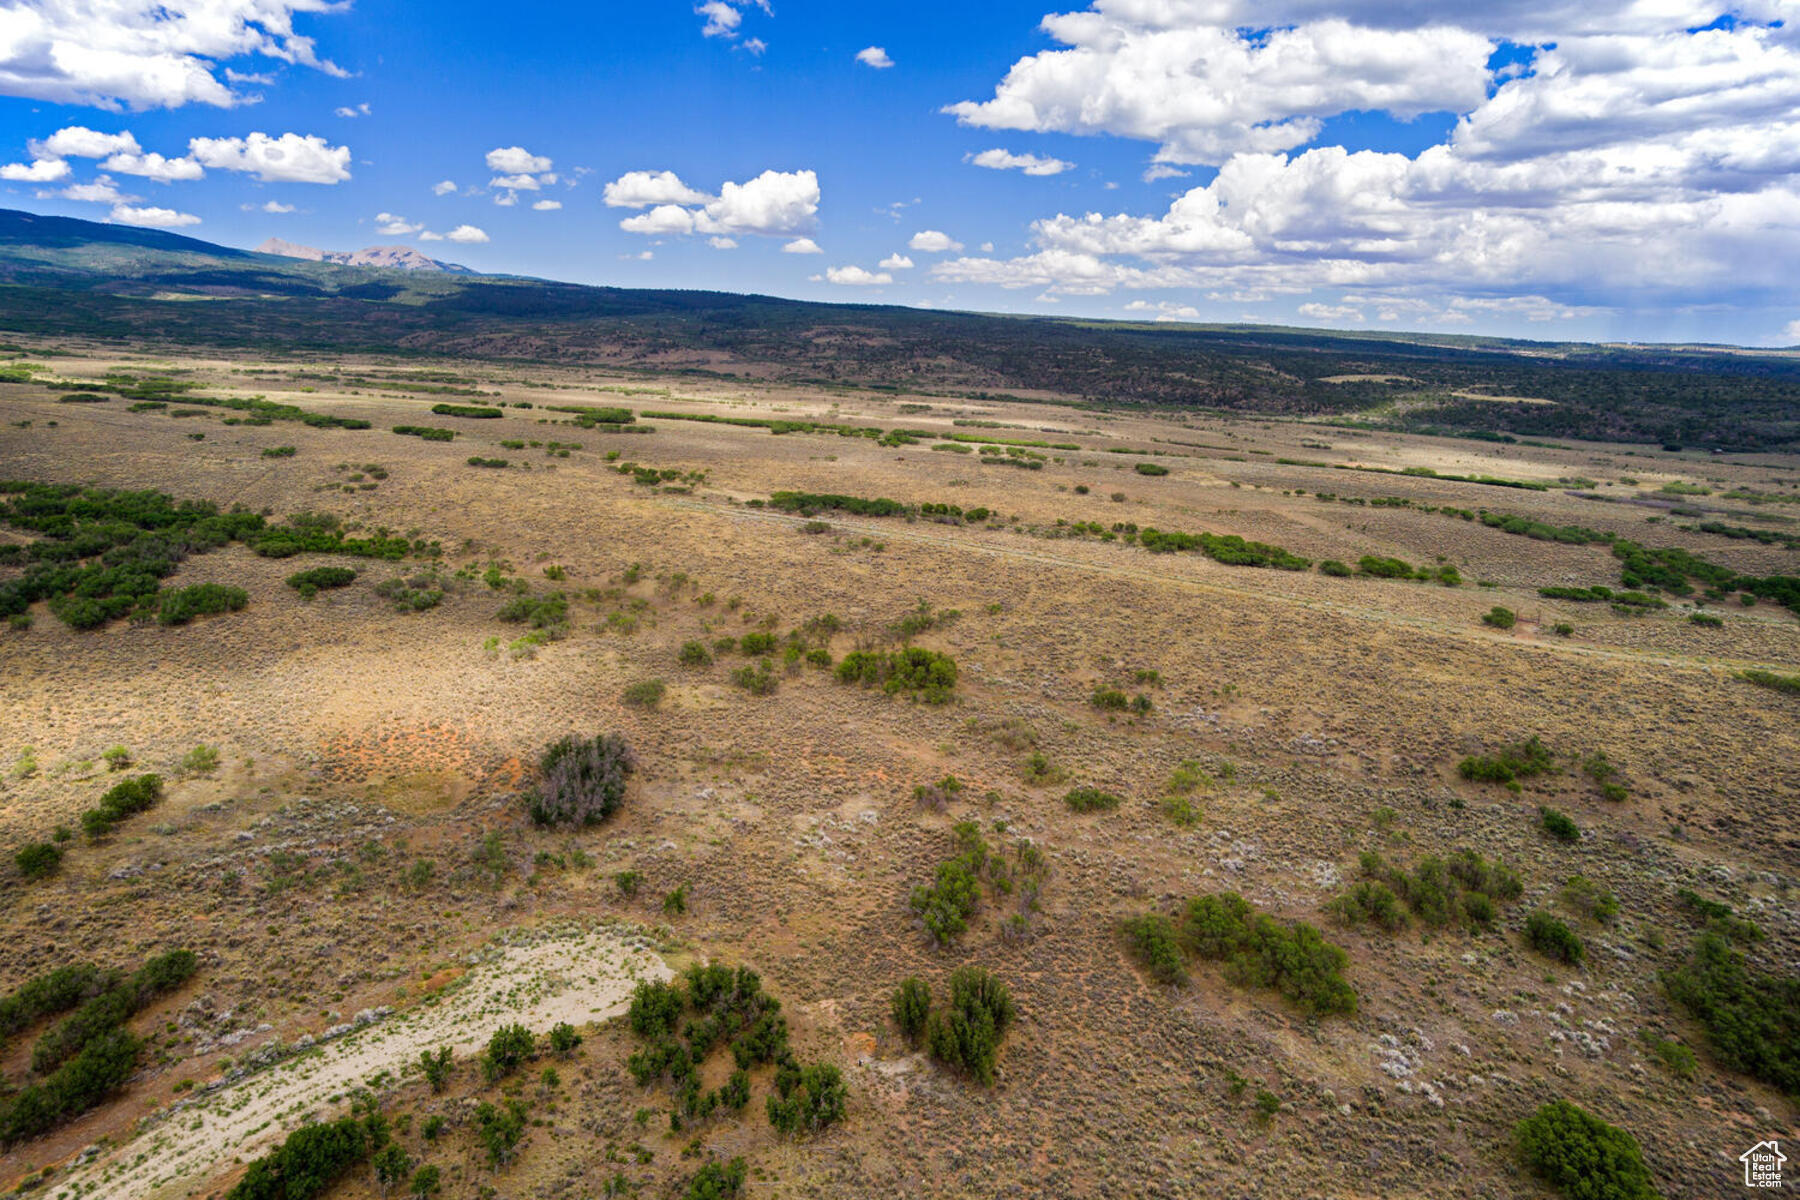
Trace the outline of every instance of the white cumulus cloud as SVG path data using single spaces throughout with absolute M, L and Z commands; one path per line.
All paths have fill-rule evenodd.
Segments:
M 69 175 L 70 167 L 65 160 L 53 158 L 41 158 L 29 163 L 12 163 L 0 165 L 0 180 L 45 183 L 57 181 Z
M 876 69 L 887 69 L 895 66 L 894 62 L 883 47 L 876 46 L 869 46 L 858 52 L 855 56 L 855 61 Z
M 702 204 L 714 198 L 688 186 L 672 171 L 631 171 L 604 186 L 603 201 L 607 206 L 640 209 L 664 204 L 687 205 Z
M 322 184 L 335 184 L 350 179 L 350 149 L 346 146 L 331 146 L 320 136 L 286 133 L 274 138 L 258 131 L 243 138 L 234 137 L 218 138 L 196 137 L 189 141 L 189 157 L 208 168 L 247 173 L 265 182 L 300 182 Z
M 105 170 L 145 177 L 158 182 L 189 181 L 204 178 L 204 170 L 201 164 L 191 157 L 168 158 L 158 152 L 144 153 L 116 153 L 105 159 L 101 165 Z
M 421 232 L 424 228 L 422 223 L 409 222 L 405 218 L 392 213 L 382 212 L 375 217 L 376 231 L 383 236 L 410 236 Z
M 123 204 L 137 198 L 121 193 L 110 178 L 100 175 L 96 180 L 88 183 L 71 185 L 61 190 L 58 194 L 65 198 L 79 202 L 113 204 Z
M 810 170 L 787 172 L 768 170 L 748 181 L 723 183 L 718 196 L 657 203 L 646 212 L 620 221 L 621 230 L 648 235 L 676 235 L 694 233 L 720 236 L 793 236 L 810 233 L 815 227 L 821 193 L 816 174 Z M 632 172 L 606 188 L 607 203 L 620 207 L 640 207 L 652 203 L 654 197 L 674 194 L 678 188 L 688 196 L 696 195 L 670 173 Z
M 489 170 L 508 175 L 525 174 L 538 174 L 552 170 L 554 164 L 550 157 L 535 155 L 520 146 L 497 148 L 488 152 L 484 159 Z
M 829 267 L 824 274 L 823 280 L 835 285 L 846 286 L 875 286 L 891 284 L 893 280 L 892 276 L 886 272 L 873 273 L 859 266 L 850 265 L 841 267 Z M 822 278 L 815 275 L 814 280 Z
M 457 189 L 457 184 L 452 180 L 446 179 L 440 181 L 432 187 L 432 191 L 435 196 L 442 196 L 455 193 Z
M 476 244 L 487 243 L 490 239 L 488 234 L 480 228 L 468 224 L 464 224 L 456 227 L 444 236 L 449 241 L 462 244 Z
M 813 239 L 806 237 L 799 237 L 786 243 L 781 247 L 782 253 L 795 254 L 822 254 L 823 250 Z
M 534 211 L 555 211 L 559 210 L 563 207 L 562 202 L 550 199 L 542 199 L 533 203 L 532 207 Z
M 1033 154 L 1015 154 L 999 147 L 964 157 L 966 161 L 981 167 L 997 170 L 1015 169 L 1032 176 L 1049 176 L 1059 174 L 1074 168 L 1076 164 L 1051 157 L 1043 157 Z
M 708 239 L 709 244 L 712 248 L 720 250 L 728 250 L 737 248 L 739 244 L 734 238 L 723 236 L 713 236 Z
M 892 270 L 911 269 L 916 265 L 910 257 L 897 253 L 895 253 L 880 261 L 878 265 L 882 270 Z
M 314 39 L 296 31 L 296 15 L 330 13 L 346 7 L 331 0 L 10 0 L 0 12 L 0 94 L 111 109 L 173 108 L 194 102 L 228 108 L 253 98 L 236 89 L 246 83 L 264 83 L 266 79 L 221 65 L 253 54 L 342 76 L 343 70 L 318 55 Z
M 111 210 L 109 219 L 114 223 L 153 228 L 172 228 L 190 226 L 200 223 L 200 217 L 163 207 L 135 207 L 119 203 Z
M 953 239 L 943 232 L 935 230 L 924 230 L 914 234 L 908 244 L 910 249 L 927 253 L 961 252 L 964 248 L 963 244 Z
M 34 158 L 103 158 L 118 154 L 138 154 L 141 148 L 135 137 L 128 131 L 113 134 L 98 131 L 82 126 L 71 126 L 60 129 L 45 139 L 31 142 L 28 147 Z

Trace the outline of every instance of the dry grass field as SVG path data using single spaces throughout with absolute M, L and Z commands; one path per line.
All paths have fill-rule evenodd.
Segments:
M 1800 952 L 1800 699 L 1737 679 L 1748 667 L 1800 673 L 1800 620 L 1776 604 L 1671 602 L 1643 617 L 1538 595 L 1539 587 L 1621 586 L 1609 547 L 1532 540 L 1434 509 L 1488 510 L 1687 550 L 1746 575 L 1796 574 L 1800 549 L 1698 532 L 1698 521 L 1800 534 L 1800 461 L 1606 444 L 1500 444 L 1300 423 L 648 377 L 470 361 L 148 360 L 116 347 L 72 344 L 39 361 L 61 379 L 156 375 L 372 423 L 368 430 L 226 423 L 230 409 L 58 403 L 40 384 L 0 384 L 0 479 L 156 490 L 281 517 L 306 510 L 440 544 L 442 603 L 403 614 L 374 588 L 428 564 L 311 555 L 265 559 L 239 543 L 187 558 L 169 584 L 226 583 L 249 592 L 245 609 L 174 626 L 122 621 L 80 633 L 36 605 L 27 628 L 0 629 L 0 991 L 73 960 L 127 967 L 178 945 L 200 955 L 196 978 L 132 1022 L 151 1045 L 128 1088 L 103 1108 L 0 1155 L 0 1184 L 52 1196 L 221 1196 L 275 1132 L 346 1111 L 350 1092 L 308 1093 L 258 1127 L 261 1144 L 152 1184 L 126 1167 L 154 1147 L 207 1136 L 204 1102 L 299 1040 L 452 1002 L 498 948 L 576 925 L 628 938 L 674 970 L 703 961 L 752 965 L 782 1004 L 802 1059 L 837 1063 L 851 1087 L 847 1119 L 807 1140 L 779 1137 L 762 1114 L 766 1068 L 748 1110 L 670 1133 L 668 1086 L 637 1087 L 623 1066 L 638 1040 L 618 1023 L 592 1024 L 576 1053 L 490 1085 L 469 1056 L 491 1029 L 464 1029 L 451 1086 L 433 1093 L 409 1059 L 366 1077 L 415 1161 L 440 1165 L 446 1197 L 676 1196 L 704 1162 L 744 1155 L 753 1197 L 1548 1197 L 1516 1161 L 1512 1128 L 1545 1101 L 1564 1097 L 1636 1135 L 1664 1197 L 1730 1194 L 1744 1149 L 1793 1129 L 1792 1099 L 1710 1057 L 1705 1032 L 1664 990 L 1700 928 L 1678 889 L 1727 903 L 1766 933 L 1751 961 L 1791 975 Z M 1228 889 L 1284 922 L 1307 921 L 1347 951 L 1355 1014 L 1314 1018 L 1196 958 L 1184 986 L 1159 985 L 1128 952 L 1121 922 Z M 912 642 L 956 659 L 954 702 L 917 704 L 774 655 L 772 694 L 734 685 L 740 651 L 684 666 L 678 648 L 837 617 L 830 655 L 896 645 L 895 625 L 923 606 L 937 616 Z M 1364 850 L 1405 866 L 1468 847 L 1517 869 L 1524 889 L 1487 931 L 1342 924 L 1326 907 L 1357 880 Z M 888 1010 L 904 976 L 942 985 L 965 962 L 988 967 L 1010 986 L 1018 1010 L 991 1089 L 949 1072 L 906 1044 Z M 976 821 L 996 849 L 1029 838 L 1049 862 L 1040 908 L 1024 936 L 1007 936 L 1008 901 L 991 893 L 960 940 L 934 948 L 907 902 L 953 852 L 957 821 Z M 542 747 L 567 733 L 622 732 L 639 759 L 622 812 L 578 832 L 534 827 L 525 810 Z M 1231 566 L 1196 553 L 1154 554 L 1111 532 L 1122 524 L 1265 541 L 1316 562 L 1374 556 L 1458 571 L 1460 584 Z M 162 803 L 94 844 L 76 832 L 54 877 L 28 882 L 11 866 L 12 849 L 78 822 L 109 784 L 113 746 L 168 781 Z M 901 429 L 1042 443 L 1035 470 L 913 442 L 645 417 L 648 411 Z M 761 503 L 780 490 L 990 509 L 986 521 L 787 512 Z M 532 1113 L 517 1159 L 496 1170 L 477 1144 L 472 1107 L 509 1089 Z M 1461 778 L 1458 763 L 1537 735 L 1556 763 L 1518 790 Z M 565 635 L 536 642 L 497 615 L 518 588 L 569 596 Z M 1545 959 L 1520 934 L 1538 910 L 1559 914 L 1588 946 L 1580 966 Z M 579 428 L 550 406 L 628 405 L 649 435 Z M 283 579 L 321 564 L 355 568 L 355 584 L 303 600 Z M 1602 925 L 1564 895 L 1576 875 L 1617 896 L 1619 915 Z M 1071 812 L 1063 793 L 1084 784 L 1123 798 L 1113 811 Z M 1601 751 L 1629 796 L 1609 801 L 1579 762 Z M 0 1044 L 0 1076 L 27 1076 L 30 1038 Z M 1583 834 L 1563 843 L 1540 828 L 1540 805 L 1567 812 Z M 1692 1046 L 1698 1070 L 1673 1072 L 1646 1038 Z M 913 797 L 948 774 L 964 785 L 942 812 Z M 506 405 L 497 421 L 432 415 L 444 403 Z M 1148 712 L 1096 707 L 1100 687 L 1148 697 Z M 478 396 L 417 391 L 423 372 L 446 372 Z M 1192 822 L 1178 823 L 1165 800 L 1183 763 Z M 650 487 L 617 470 L 625 461 L 681 474 Z M 451 443 L 394 434 L 399 424 L 454 428 Z M 655 706 L 626 704 L 629 685 L 663 681 Z M 1443 479 L 1448 474 L 1553 485 L 1539 490 Z M 332 1194 L 376 1195 L 366 1170 Z M 200 744 L 219 750 L 211 769 L 182 762 Z M 1497 604 L 1518 615 L 1510 630 L 1482 622 Z M 467 1010 L 497 1026 L 506 1006 Z

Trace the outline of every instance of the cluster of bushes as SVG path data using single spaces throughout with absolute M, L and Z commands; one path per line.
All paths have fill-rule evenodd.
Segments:
M 1768 689 L 1790 695 L 1800 695 L 1800 676 L 1785 676 L 1762 669 L 1748 669 L 1738 673 L 1737 677 L 1743 680 Z
M 1357 995 L 1341 973 L 1348 960 L 1344 950 L 1326 941 L 1313 926 L 1301 921 L 1289 927 L 1257 911 L 1237 893 L 1227 892 L 1192 899 L 1180 915 L 1176 931 L 1177 942 L 1191 955 L 1225 964 L 1226 977 L 1241 986 L 1274 989 L 1307 1013 L 1320 1015 L 1355 1012 Z M 1161 939 L 1152 938 L 1144 945 L 1158 947 Z
M 1188 977 L 1179 937 L 1173 921 L 1159 913 L 1149 913 L 1129 919 L 1121 926 L 1129 949 L 1151 975 L 1164 985 L 1177 986 L 1185 983 Z
M 14 857 L 16 865 L 22 876 L 28 880 L 37 880 L 49 877 L 60 868 L 63 852 L 61 845 L 53 842 L 35 842 L 25 844 L 16 851 Z
M 964 965 L 951 973 L 949 1002 L 941 1009 L 933 1012 L 929 986 L 915 976 L 904 980 L 894 995 L 891 1008 L 897 1025 L 911 1043 L 926 1046 L 934 1058 L 948 1067 L 966 1073 L 984 1085 L 992 1086 L 1001 1042 L 1018 1015 L 1008 987 L 985 968 Z
M 1570 843 L 1578 842 L 1581 837 L 1580 828 L 1574 820 L 1558 810 L 1548 806 L 1540 806 L 1539 812 L 1541 827 L 1552 837 L 1559 841 Z
M 1356 573 L 1374 578 L 1407 580 L 1436 581 L 1447 586 L 1459 586 L 1463 580 L 1460 573 L 1453 565 L 1445 564 L 1434 568 L 1425 566 L 1416 567 L 1398 558 L 1367 555 L 1360 558 Z M 1324 573 L 1341 576 L 1351 574 L 1341 563 L 1333 563 L 1334 569 Z
M 456 431 L 442 428 L 413 425 L 400 425 L 392 428 L 392 432 L 401 435 L 415 436 L 427 441 L 450 442 L 458 435 Z
M 1472 756 L 1463 759 L 1458 766 L 1458 772 L 1464 780 L 1514 785 L 1519 781 L 1549 772 L 1554 766 L 1554 756 L 1535 733 L 1525 741 L 1504 747 L 1494 755 Z
M 720 416 L 712 414 L 700 414 L 645 410 L 641 415 L 647 419 L 679 420 L 751 428 L 765 428 L 775 435 L 795 433 L 814 433 L 880 439 L 884 431 L 875 427 L 860 427 L 822 422 Z
M 1517 623 L 1517 616 L 1514 611 L 1504 606 L 1495 605 L 1486 613 L 1482 615 L 1481 619 L 1484 624 L 1504 631 L 1513 629 Z
M 681 983 L 644 982 L 635 990 L 627 1018 L 633 1032 L 649 1043 L 629 1057 L 627 1067 L 640 1087 L 668 1077 L 676 1092 L 670 1115 L 671 1129 L 680 1130 L 687 1119 L 705 1120 L 718 1110 L 743 1111 L 751 1097 L 749 1071 L 760 1064 L 777 1064 L 775 1093 L 767 1097 L 766 1108 L 771 1125 L 786 1133 L 817 1132 L 842 1117 L 847 1090 L 835 1066 L 801 1066 L 790 1051 L 786 1021 L 779 1001 L 762 990 L 759 975 L 748 968 L 696 964 L 686 972 Z M 702 1068 L 714 1049 L 728 1045 L 736 1068 L 719 1088 L 704 1090 L 701 1081 Z
M 410 575 L 398 576 L 383 581 L 373 589 L 376 595 L 390 602 L 396 612 L 420 612 L 434 608 L 441 603 L 445 595 L 442 578 L 433 570 Z
M 1705 1028 L 1709 1051 L 1722 1066 L 1751 1075 L 1791 1096 L 1800 1095 L 1800 979 L 1753 970 L 1722 928 L 1712 927 L 1700 933 L 1688 963 L 1663 975 L 1669 994 Z
M 87 810 L 81 815 L 81 827 L 89 838 L 97 840 L 111 831 L 113 827 L 128 817 L 148 810 L 161 799 L 163 784 L 161 777 L 155 774 L 147 774 L 120 781 L 106 792 L 95 807 Z
M 984 885 L 998 897 L 1011 899 L 1016 909 L 1003 926 L 1002 935 L 1011 938 L 1027 937 L 1049 867 L 1037 845 L 1021 839 L 1014 844 L 1011 856 L 989 848 L 975 821 L 962 821 L 952 827 L 957 854 L 936 868 L 933 883 L 914 888 L 909 900 L 910 907 L 934 941 L 945 946 L 962 935 L 981 904 Z
M 412 556 L 423 558 L 440 558 L 443 550 L 438 543 L 419 539 L 411 541 L 383 529 L 377 529 L 371 538 L 348 537 L 338 517 L 327 513 L 302 512 L 290 516 L 284 525 L 267 527 L 248 539 L 253 550 L 262 557 L 285 558 L 301 553 L 332 554 L 396 561 Z
M 504 415 L 501 409 L 487 406 L 461 405 L 446 403 L 433 404 L 430 411 L 435 415 L 448 416 L 469 419 L 499 419 Z
M 1585 947 L 1578 935 L 1561 920 L 1547 913 L 1539 911 L 1528 916 L 1524 932 L 1525 940 L 1533 949 L 1546 956 L 1571 965 L 1578 965 L 1585 958 Z
M 953 698 L 958 672 L 954 660 L 948 655 L 918 647 L 906 647 L 896 651 L 856 651 L 846 656 L 836 667 L 836 677 L 841 683 L 879 686 L 889 695 L 904 694 L 915 700 L 933 704 L 946 703 Z
M 1137 534 L 1137 542 L 1151 553 L 1169 553 L 1185 551 L 1197 551 L 1222 564 L 1299 571 L 1307 570 L 1313 562 L 1276 546 L 1247 540 L 1237 535 L 1191 534 L 1146 528 Z
M 1118 795 L 1090 786 L 1074 788 L 1064 795 L 1064 802 L 1073 812 L 1082 813 L 1116 810 L 1122 802 Z
M 123 1027 L 129 1018 L 193 976 L 199 964 L 194 953 L 177 950 L 151 959 L 130 976 L 85 965 L 65 967 L 30 981 L 0 1002 L 0 1036 L 10 1037 L 37 1021 L 63 1012 L 68 1014 L 44 1032 L 33 1047 L 31 1065 L 37 1080 L 0 1097 L 0 1148 L 33 1138 L 93 1108 L 125 1082 L 134 1070 L 143 1042 Z
M 349 568 L 325 566 L 296 573 L 286 578 L 287 586 L 296 589 L 303 599 L 312 599 L 319 591 L 346 587 L 358 577 L 358 572 Z
M 819 511 L 836 510 L 860 516 L 876 517 L 907 516 L 915 511 L 912 507 L 886 498 L 871 499 L 841 494 L 823 494 L 789 491 L 775 491 L 767 502 L 768 507 L 810 516 Z
M 245 424 L 268 424 L 274 421 L 293 421 L 317 428 L 334 428 L 358 430 L 371 428 L 371 423 L 364 419 L 338 417 L 306 411 L 295 406 L 268 401 L 260 397 L 201 397 L 186 393 L 182 398 L 182 403 L 213 408 L 222 408 L 251 414 Z M 121 391 L 120 395 L 127 395 L 129 391 Z
M 1603 798 L 1613 802 L 1622 802 L 1629 798 L 1629 789 L 1617 781 L 1618 770 L 1603 751 L 1597 751 L 1582 759 L 1581 767 L 1599 787 Z
M 470 457 L 466 460 L 468 465 L 481 468 L 504 469 L 509 466 L 509 460 L 502 458 L 493 458 L 476 455 Z
M 1421 859 L 1410 872 L 1385 860 L 1378 852 L 1364 852 L 1359 863 L 1363 878 L 1352 889 L 1332 902 L 1329 909 L 1347 924 L 1369 923 L 1391 932 L 1406 927 L 1409 912 L 1428 927 L 1461 926 L 1475 931 L 1493 925 L 1497 906 L 1517 900 L 1524 890 L 1517 874 L 1498 860 L 1490 862 L 1473 849 L 1463 848 L 1446 859 L 1431 854 Z
M 158 622 L 164 626 L 185 624 L 197 616 L 239 611 L 248 604 L 248 594 L 245 589 L 212 583 L 204 583 L 183 588 L 162 590 L 159 594 Z
M 1628 1132 L 1607 1123 L 1566 1100 L 1548 1102 L 1516 1127 L 1515 1138 L 1520 1158 L 1529 1170 L 1573 1200 L 1657 1200 L 1658 1194 L 1637 1142 Z
M 623 804 L 627 782 L 636 765 L 635 756 L 622 734 L 605 734 L 590 738 L 568 735 L 547 747 L 540 759 L 540 782 L 530 798 L 530 816 L 539 825 L 571 824 L 584 827 L 605 820 Z
M 368 1116 L 348 1116 L 335 1121 L 304 1126 L 290 1134 L 279 1147 L 251 1163 L 243 1178 L 227 1193 L 226 1200 L 310 1200 L 325 1193 L 352 1170 L 389 1144 L 387 1124 L 381 1117 L 372 1114 Z
M 567 634 L 569 597 L 564 592 L 556 591 L 540 595 L 518 594 L 503 605 L 496 615 L 498 619 L 512 623 L 527 624 L 534 630 L 544 631 L 547 640 L 559 639 Z
M 130 615 L 149 617 L 159 611 L 161 582 L 188 556 L 257 536 L 265 524 L 259 515 L 244 512 L 220 513 L 214 504 L 177 501 L 161 492 L 108 490 L 21 482 L 0 482 L 0 494 L 13 498 L 0 504 L 0 522 L 41 535 L 29 545 L 0 547 L 0 565 L 24 565 L 23 575 L 0 584 L 0 618 L 23 615 L 32 603 L 43 600 L 60 620 L 77 629 L 90 629 Z

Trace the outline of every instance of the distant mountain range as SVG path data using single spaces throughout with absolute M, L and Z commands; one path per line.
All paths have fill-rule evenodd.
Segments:
M 1800 446 L 1800 354 L 1710 347 L 1529 342 L 1487 337 L 1009 316 L 673 289 L 625 289 L 476 273 L 399 246 L 335 253 L 272 240 L 251 252 L 162 231 L 0 209 L 0 333 L 271 353 L 420 355 L 592 365 L 668 378 L 747 379 L 975 401 L 1006 395 L 1109 409 L 1133 407 L 1274 414 L 1350 425 L 1343 438 L 1382 428 L 1499 441 L 1557 437 L 1760 451 Z
M 254 253 L 341 265 L 390 269 L 443 272 L 452 274 L 475 275 L 480 273 L 468 267 L 431 258 L 410 247 L 397 245 L 368 247 L 353 251 L 330 251 L 292 243 L 272 236 L 254 248 Z

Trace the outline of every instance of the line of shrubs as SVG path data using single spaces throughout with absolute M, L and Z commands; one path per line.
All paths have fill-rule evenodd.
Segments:
M 469 419 L 499 419 L 504 415 L 501 409 L 487 406 L 461 405 L 445 403 L 433 404 L 430 411 L 435 415 L 448 416 Z
M 85 965 L 62 968 L 29 982 L 0 1002 L 0 1032 L 9 1036 L 61 1011 L 70 1014 L 46 1030 L 33 1047 L 32 1071 L 41 1078 L 0 1098 L 0 1147 L 8 1147 L 37 1136 L 97 1106 L 128 1079 L 135 1069 L 143 1042 L 124 1027 L 126 1021 L 161 996 L 183 985 L 198 969 L 198 960 L 190 950 L 176 950 L 151 959 L 130 976 Z
M 930 704 L 945 704 L 953 698 L 958 676 L 957 664 L 948 654 L 910 646 L 896 651 L 855 651 L 845 657 L 836 668 L 836 678 L 840 683 L 880 686 L 887 695 L 901 695 Z
M 1196 957 L 1224 963 L 1226 978 L 1239 985 L 1276 990 L 1306 1013 L 1318 1015 L 1354 1013 L 1358 995 L 1341 973 L 1348 960 L 1346 952 L 1324 939 L 1315 927 L 1300 921 L 1290 927 L 1256 910 L 1236 892 L 1225 892 L 1190 899 L 1175 923 L 1157 913 L 1128 922 L 1124 930 L 1131 949 L 1158 980 L 1173 984 L 1185 980 L 1185 967 L 1176 948 Z
M 457 432 L 449 429 L 411 425 L 400 425 L 392 428 L 392 432 L 400 435 L 415 436 L 427 441 L 450 442 L 457 436 Z
M 947 1004 L 934 1012 L 929 985 L 915 976 L 904 979 L 893 995 L 891 1010 L 897 1026 L 912 1045 L 924 1045 L 935 1059 L 952 1069 L 965 1073 L 987 1087 L 993 1084 L 999 1049 L 1009 1027 L 1016 1021 L 1017 1011 L 1007 986 L 984 967 L 964 966 L 953 971 L 949 980 L 950 994 Z

